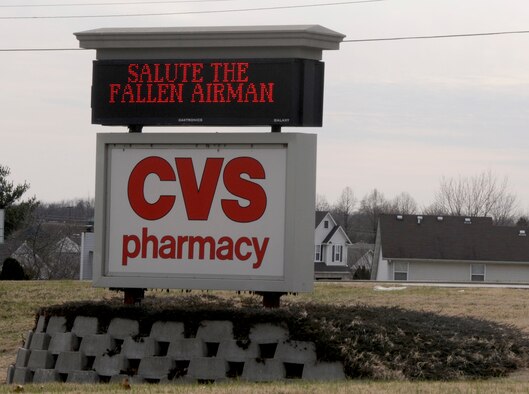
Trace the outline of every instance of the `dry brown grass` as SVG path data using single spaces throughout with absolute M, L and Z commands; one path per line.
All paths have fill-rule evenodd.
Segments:
M 375 283 L 318 283 L 314 293 L 287 297 L 288 301 L 295 303 L 305 301 L 350 305 L 359 304 L 375 306 L 397 306 L 410 310 L 435 312 L 447 316 L 469 316 L 515 326 L 529 334 L 529 303 L 528 290 L 489 288 L 463 288 L 409 287 L 404 291 L 386 292 L 373 291 Z M 107 290 L 93 289 L 88 283 L 69 281 L 31 282 L 0 282 L 0 376 L 0 383 L 5 381 L 7 366 L 14 362 L 17 348 L 21 345 L 24 334 L 34 326 L 34 313 L 39 307 L 57 304 L 66 301 L 101 300 L 121 297 L 121 295 Z M 137 386 L 137 392 L 210 392 L 242 392 L 283 393 L 312 392 L 317 393 L 358 391 L 368 393 L 403 392 L 457 392 L 529 392 L 529 380 L 523 371 L 512 378 L 465 382 L 429 383 L 353 381 L 339 384 L 308 384 L 303 383 L 262 385 L 236 383 L 224 386 L 204 387 L 198 385 L 182 387 L 170 386 Z M 96 391 L 119 391 L 118 387 L 84 386 L 46 386 L 45 391 L 77 392 Z M 26 386 L 25 392 L 44 391 L 40 386 Z M 167 292 L 147 292 L 148 296 L 165 297 Z M 213 292 L 224 297 L 241 297 L 229 292 Z M 0 387 L 0 392 L 12 390 L 5 385 Z

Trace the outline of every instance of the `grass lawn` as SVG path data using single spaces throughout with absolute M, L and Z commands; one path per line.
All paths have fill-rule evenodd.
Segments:
M 345 305 L 396 306 L 413 311 L 434 312 L 443 316 L 472 317 L 514 326 L 529 335 L 529 316 L 526 311 L 529 306 L 528 290 L 490 288 L 486 289 L 468 288 L 409 287 L 405 290 L 389 292 L 375 291 L 373 283 L 317 283 L 315 293 L 284 297 L 285 301 L 292 303 L 308 302 Z M 448 382 L 424 382 L 356 380 L 334 384 L 308 384 L 303 382 L 264 384 L 234 383 L 209 386 L 195 385 L 178 386 L 172 385 L 134 385 L 136 392 L 206 392 L 279 393 L 323 393 L 331 392 L 400 393 L 419 392 L 423 393 L 446 392 L 529 392 L 529 375 L 521 370 L 508 377 L 496 379 Z M 33 328 L 35 311 L 40 307 L 58 304 L 67 301 L 95 301 L 121 299 L 121 294 L 101 289 L 93 289 L 89 283 L 73 281 L 43 281 L 13 282 L 5 281 L 0 284 L 0 382 L 5 382 L 8 364 L 14 363 L 17 349 L 21 346 L 25 333 Z M 61 385 L 27 385 L 24 392 L 80 392 L 97 391 L 110 392 L 123 390 L 120 386 L 106 385 L 89 386 Z M 228 292 L 208 292 L 218 296 L 237 300 L 253 296 Z M 145 296 L 159 298 L 181 293 L 176 291 L 149 291 Z M 13 387 L 0 385 L 0 392 L 11 392 Z M 192 294 L 203 294 L 197 290 Z

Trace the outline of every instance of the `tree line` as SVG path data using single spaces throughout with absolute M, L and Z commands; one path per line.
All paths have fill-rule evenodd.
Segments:
M 414 214 L 456 216 L 486 216 L 491 217 L 496 225 L 519 226 L 529 226 L 529 214 L 521 211 L 516 196 L 511 192 L 507 176 L 501 179 L 489 170 L 473 176 L 452 178 L 443 177 L 434 196 L 433 202 L 429 205 L 421 207 L 409 193 L 403 192 L 391 199 L 386 198 L 382 192 L 375 188 L 361 199 L 357 199 L 351 187 L 347 186 L 342 191 L 336 202 L 330 204 L 324 195 L 318 194 L 316 198 L 316 210 L 323 211 L 330 211 L 345 231 L 353 243 L 359 242 L 374 243 L 379 215 L 384 214 Z
M 329 211 L 343 228 L 353 243 L 374 243 L 379 214 L 410 214 L 476 216 L 490 216 L 497 225 L 529 226 L 529 214 L 520 212 L 517 198 L 511 191 L 507 177 L 501 179 L 488 170 L 470 177 L 442 178 L 431 204 L 421 208 L 409 193 L 403 192 L 393 198 L 386 198 L 382 192 L 375 188 L 360 199 L 356 197 L 351 187 L 345 187 L 336 201 L 331 205 L 324 195 L 318 194 L 316 198 L 316 210 Z M 7 166 L 0 165 L 0 208 L 5 210 L 5 231 L 6 245 L 3 249 L 16 248 L 25 243 L 27 254 L 24 258 L 30 262 L 24 266 L 25 275 L 31 278 L 52 279 L 77 278 L 79 274 L 79 254 L 67 253 L 71 248 L 63 244 L 66 237 L 78 244 L 81 232 L 90 231 L 93 225 L 94 207 L 94 199 L 79 199 L 50 203 L 39 202 L 35 196 L 25 198 L 31 186 L 26 182 L 15 184 L 9 180 L 10 170 Z M 11 254 L 15 250 L 6 250 Z

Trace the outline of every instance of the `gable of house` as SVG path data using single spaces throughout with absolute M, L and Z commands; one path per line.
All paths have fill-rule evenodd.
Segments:
M 57 253 L 61 253 L 78 254 L 80 253 L 80 246 L 69 237 L 64 237 L 56 243 L 56 249 Z

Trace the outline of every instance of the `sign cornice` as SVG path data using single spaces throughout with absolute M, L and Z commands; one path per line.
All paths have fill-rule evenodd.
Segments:
M 103 28 L 74 33 L 79 41 L 81 48 L 90 49 L 96 49 L 98 59 L 119 59 L 125 56 L 138 55 L 144 58 L 159 57 L 161 53 L 184 57 L 188 56 L 208 58 L 224 54 L 229 57 L 240 55 L 244 57 L 260 57 L 271 58 L 284 57 L 288 52 L 295 53 L 295 57 L 318 60 L 322 58 L 322 50 L 337 50 L 345 35 L 318 25 L 271 25 L 269 26 L 233 26 L 211 27 L 165 27 L 143 28 Z

